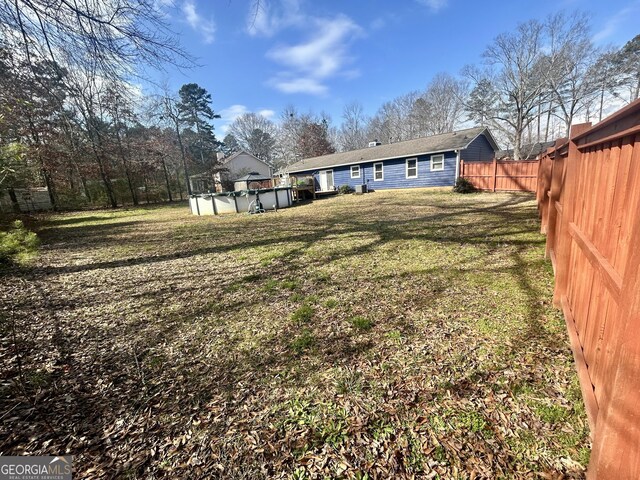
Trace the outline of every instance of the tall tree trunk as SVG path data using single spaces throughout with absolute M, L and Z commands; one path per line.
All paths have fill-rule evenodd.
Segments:
M 21 211 L 17 197 L 17 196 L 13 187 L 9 187 L 8 189 L 8 193 L 12 204 L 12 208 L 15 214 L 16 213 L 21 213 Z
M 55 186 L 50 173 L 46 167 L 44 159 L 41 153 L 41 149 L 43 146 L 39 134 L 31 117 L 29 115 L 28 120 L 31 132 L 32 139 L 37 149 L 37 157 L 41 175 L 45 183 L 53 210 L 57 210 L 57 204 L 55 190 Z
M 137 206 L 139 203 L 138 197 L 132 179 L 128 161 L 126 157 L 119 132 L 117 130 L 116 137 L 119 151 L 128 185 L 132 199 L 133 206 Z
M 144 185 L 145 195 L 146 203 L 149 204 L 150 202 L 149 200 L 148 189 L 147 175 L 145 174 L 143 175 Z
M 549 131 L 551 120 L 551 116 L 553 108 L 553 103 L 551 100 L 549 103 L 549 108 L 547 114 L 547 118 L 545 128 L 545 142 L 549 142 Z
M 95 157 L 96 162 L 99 168 L 100 176 L 103 182 L 109 203 L 112 208 L 117 208 L 117 202 L 113 188 L 113 186 L 106 172 L 102 158 L 97 145 L 96 144 L 96 140 L 93 135 L 90 134 L 90 140 L 92 145 L 92 149 Z M 98 135 L 98 143 L 100 143 L 99 138 L 99 133 L 95 133 Z
M 113 186 L 106 172 L 102 161 L 98 153 L 95 151 L 96 159 L 97 163 L 99 167 L 99 172 L 104 185 L 107 196 L 109 203 L 112 208 L 117 208 L 117 202 L 113 188 Z
M 541 136 L 541 104 L 540 99 L 538 104 L 537 111 L 537 136 L 536 141 L 540 142 Z
M 166 185 L 169 202 L 173 202 L 171 189 L 170 185 L 170 181 L 168 172 L 164 158 L 162 158 L 161 161 L 162 166 Z
M 183 196 L 182 183 L 180 182 L 179 175 L 179 170 L 180 169 L 176 168 L 176 179 L 179 191 L 180 200 L 184 200 Z
M 191 196 L 192 191 L 191 190 L 191 186 L 190 184 L 185 152 L 179 129 L 178 123 L 176 121 L 175 126 L 177 137 L 180 149 L 183 166 L 185 177 L 186 187 L 188 196 Z

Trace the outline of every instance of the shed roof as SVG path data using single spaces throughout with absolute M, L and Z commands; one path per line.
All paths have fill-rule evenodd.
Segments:
M 481 134 L 485 135 L 496 151 L 498 147 L 487 127 L 474 127 L 472 128 L 437 135 L 361 149 L 331 154 L 304 159 L 291 165 L 286 169 L 291 173 L 328 167 L 344 165 L 416 155 L 465 149 L 471 142 Z
M 250 181 L 256 181 L 271 180 L 271 176 L 266 176 L 257 172 L 250 172 L 250 173 L 234 180 L 234 182 L 245 181 L 249 182 Z

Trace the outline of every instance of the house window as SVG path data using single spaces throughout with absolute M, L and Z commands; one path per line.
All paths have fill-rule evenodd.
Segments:
M 374 163 L 374 181 L 380 181 L 384 180 L 383 169 L 383 163 L 381 162 L 379 163 Z
M 438 155 L 432 155 L 431 157 L 430 166 L 431 171 L 443 171 L 444 169 L 444 157 L 443 153 Z
M 417 158 L 411 158 L 406 160 L 406 178 L 417 178 L 418 176 L 418 167 Z
M 358 165 L 353 165 L 352 164 L 350 173 L 351 178 L 360 178 L 360 166 Z

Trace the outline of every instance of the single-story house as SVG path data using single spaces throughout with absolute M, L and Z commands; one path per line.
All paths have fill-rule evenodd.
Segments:
M 216 183 L 227 189 L 232 188 L 232 182 L 250 173 L 256 173 L 266 177 L 272 178 L 273 169 L 270 164 L 245 151 L 240 151 L 220 160 L 221 166 L 225 170 L 216 174 Z
M 458 131 L 394 143 L 381 145 L 374 141 L 368 148 L 308 158 L 291 165 L 287 169 L 287 173 L 292 176 L 312 175 L 316 184 L 316 191 L 331 191 L 343 185 L 348 185 L 354 189 L 358 185 L 367 185 L 368 190 L 417 187 L 442 186 L 453 186 L 460 172 L 460 160 L 467 162 L 493 160 L 498 145 L 488 129 L 484 127 L 475 127 Z

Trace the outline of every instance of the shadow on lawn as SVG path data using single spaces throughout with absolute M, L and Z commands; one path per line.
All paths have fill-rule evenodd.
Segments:
M 315 373 L 319 365 L 332 366 L 346 364 L 374 347 L 373 338 L 353 332 L 347 325 L 339 332 L 329 332 L 312 322 L 301 326 L 287 322 L 277 336 L 263 338 L 250 348 L 240 348 L 241 338 L 224 337 L 225 347 L 215 358 L 199 359 L 198 345 L 207 341 L 207 336 L 224 335 L 224 322 L 243 320 L 241 312 L 264 304 L 266 296 L 257 293 L 229 303 L 203 303 L 168 314 L 147 329 L 144 319 L 127 325 L 120 338 L 106 340 L 106 332 L 93 332 L 97 337 L 80 339 L 89 356 L 69 355 L 70 346 L 66 343 L 59 361 L 65 364 L 51 377 L 51 383 L 75 385 L 71 401 L 59 402 L 60 391 L 39 400 L 40 408 L 24 407 L 25 423 L 52 422 L 60 433 L 47 435 L 56 439 L 51 446 L 64 445 L 71 430 L 91 438 L 100 438 L 117 416 L 126 411 L 134 423 L 143 414 L 157 418 L 178 411 L 192 411 L 193 416 L 214 397 L 220 395 L 227 398 L 231 409 L 243 403 L 243 395 L 253 395 L 243 385 L 252 385 L 254 389 L 267 388 L 273 378 L 285 371 L 294 371 L 289 381 L 295 383 Z M 149 266 L 168 261 L 212 254 L 240 252 L 245 249 L 290 243 L 296 246 L 277 258 L 278 272 L 256 263 L 255 270 L 240 278 L 225 278 L 225 268 L 220 269 L 220 280 L 211 292 L 219 294 L 235 282 L 250 290 L 252 284 L 274 277 L 285 278 L 289 271 L 301 267 L 300 260 L 317 242 L 331 242 L 331 237 L 365 233 L 376 241 L 335 252 L 326 257 L 303 261 L 307 267 L 372 253 L 389 242 L 420 241 L 451 245 L 472 245 L 485 247 L 488 252 L 502 248 L 511 248 L 509 255 L 514 265 L 505 267 L 487 265 L 486 275 L 504 273 L 513 277 L 526 297 L 526 330 L 512 339 L 512 357 L 517 358 L 534 340 L 549 348 L 564 348 L 564 339 L 549 336 L 540 320 L 543 308 L 539 301 L 543 293 L 532 285 L 527 272 L 529 266 L 523 256 L 527 248 L 544 243 L 525 223 L 537 218 L 534 207 L 524 208 L 520 205 L 531 200 L 529 196 L 513 195 L 504 202 L 483 207 L 426 203 L 418 206 L 436 209 L 436 213 L 406 218 L 379 219 L 374 203 L 359 211 L 333 215 L 297 226 L 288 225 L 289 219 L 271 215 L 247 225 L 250 234 L 238 236 L 238 225 L 208 222 L 203 225 L 195 219 L 189 225 L 199 232 L 211 230 L 213 245 L 181 244 L 182 251 L 60 267 L 45 266 L 25 273 L 30 279 L 135 266 Z M 142 220 L 88 225 L 81 221 L 61 224 L 66 228 L 49 230 L 46 238 L 72 238 L 79 249 L 88 238 L 95 248 L 101 248 L 102 236 L 125 235 L 144 224 Z M 434 301 L 446 294 L 446 286 L 469 267 L 464 259 L 455 263 L 419 272 L 439 279 L 429 293 L 429 300 Z M 191 348 L 164 372 L 161 367 L 172 359 L 156 359 L 157 351 L 173 344 L 186 331 L 193 335 Z M 312 331 L 314 343 L 300 354 L 291 350 L 290 343 L 304 328 Z M 174 286 L 191 274 L 178 272 L 171 287 L 139 295 L 144 296 L 162 293 L 185 294 L 188 289 Z M 104 457 L 102 441 L 84 447 L 89 453 L 81 462 L 85 464 Z M 452 387 L 461 396 L 474 395 L 477 388 L 471 380 L 465 379 Z M 11 451 L 24 438 L 16 428 L 16 432 L 1 443 L 3 451 Z M 390 319 L 408 335 L 420 335 L 405 319 Z M 204 325 L 193 326 L 215 308 L 222 314 Z M 61 310 L 72 306 L 63 299 L 53 299 L 53 304 Z M 157 423 L 147 431 L 167 435 L 165 427 Z M 485 380 L 496 372 L 476 371 L 477 381 Z M 119 240 L 133 246 L 140 239 L 134 234 Z M 153 374 L 160 380 L 149 387 L 144 380 Z M 88 305 L 101 299 L 97 293 L 83 300 Z M 222 424 L 212 429 L 221 435 L 226 427 Z M 49 412 L 56 412 L 62 424 L 58 425 Z M 110 383 L 110 390 L 101 390 L 104 381 Z M 137 393 L 132 404 L 131 391 Z M 398 208 L 408 206 L 399 202 Z
M 300 256 L 315 243 L 335 234 L 346 235 L 353 233 L 370 232 L 379 236 L 379 241 L 373 244 L 354 248 L 339 254 L 336 259 L 366 253 L 388 241 L 408 240 L 415 239 L 441 243 L 494 245 L 501 243 L 529 245 L 545 241 L 519 240 L 508 239 L 504 237 L 532 232 L 530 229 L 511 230 L 533 217 L 525 210 L 517 214 L 510 208 L 531 200 L 528 196 L 514 195 L 505 202 L 480 208 L 453 205 L 427 204 L 423 206 L 444 210 L 442 212 L 408 219 L 394 220 L 380 220 L 362 219 L 357 216 L 349 217 L 336 216 L 314 223 L 307 223 L 299 228 L 291 228 L 291 234 L 284 238 L 271 234 L 281 226 L 266 222 L 249 226 L 245 236 L 239 235 L 237 226 L 226 226 L 207 224 L 213 239 L 222 238 L 221 244 L 209 247 L 196 247 L 196 241 L 182 251 L 148 256 L 138 256 L 126 259 L 57 267 L 44 267 L 37 270 L 39 274 L 69 273 L 141 265 L 210 254 L 226 253 L 256 247 L 267 247 L 276 242 L 302 243 L 303 245 L 290 251 L 285 257 L 294 258 Z M 102 235 L 117 236 L 127 233 L 145 222 L 141 221 L 115 222 L 102 225 L 65 228 L 61 238 L 71 237 L 79 240 L 91 237 L 96 248 L 100 247 Z M 476 224 L 462 233 L 456 220 L 463 219 L 471 214 L 488 214 L 496 218 L 490 224 L 485 221 L 481 226 Z M 135 244 L 139 240 L 135 234 L 126 239 L 121 239 L 120 243 Z M 55 238 L 57 232 L 53 231 L 47 235 Z

